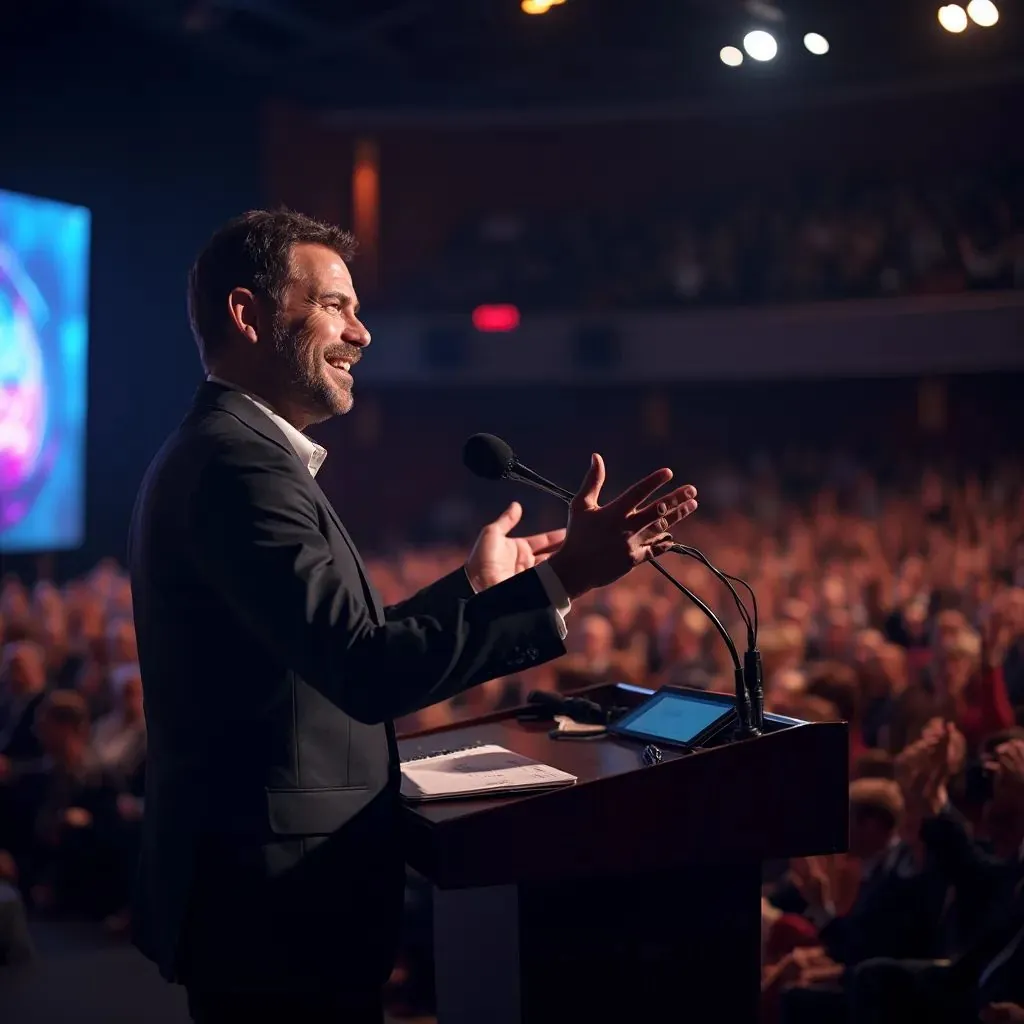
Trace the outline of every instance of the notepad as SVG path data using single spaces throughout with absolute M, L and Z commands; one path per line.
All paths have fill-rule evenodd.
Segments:
M 440 753 L 407 761 L 402 764 L 401 793 L 409 801 L 419 801 L 488 795 L 514 794 L 544 788 L 571 785 L 577 781 L 575 776 L 494 744 L 489 744 Z

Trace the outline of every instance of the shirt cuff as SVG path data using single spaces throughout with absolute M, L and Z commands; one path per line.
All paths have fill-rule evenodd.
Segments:
M 564 640 L 568 634 L 565 619 L 571 608 L 571 601 L 561 581 L 548 562 L 543 562 L 536 566 L 537 575 L 544 588 L 557 616 L 560 638 Z
M 555 572 L 546 561 L 536 566 L 537 575 L 556 614 L 560 638 L 564 640 L 567 636 L 567 628 L 564 620 L 571 608 L 571 601 L 563 585 Z M 464 569 L 468 582 L 474 593 L 479 593 L 467 569 Z

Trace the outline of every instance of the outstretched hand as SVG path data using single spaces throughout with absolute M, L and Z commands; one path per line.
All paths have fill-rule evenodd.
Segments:
M 674 542 L 669 530 L 697 508 L 696 487 L 684 485 L 653 501 L 647 500 L 673 478 L 671 469 L 660 469 L 627 488 L 623 493 L 602 507 L 598 500 L 605 481 L 605 465 L 600 455 L 594 454 L 581 487 L 571 502 L 567 532 L 561 547 L 553 555 L 551 565 L 571 598 L 612 583 L 646 560 L 667 552 Z
M 498 518 L 484 527 L 478 537 L 466 563 L 466 570 L 473 588 L 478 592 L 497 584 L 544 561 L 560 548 L 566 535 L 565 528 L 525 537 L 513 537 L 509 536 L 521 520 L 523 512 L 522 505 L 513 501 Z

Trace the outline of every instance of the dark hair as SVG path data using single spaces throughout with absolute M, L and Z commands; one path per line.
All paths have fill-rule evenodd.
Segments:
M 851 777 L 855 779 L 866 778 L 874 778 L 895 779 L 895 763 L 891 755 L 881 749 L 869 749 L 859 756 L 855 763 Z
M 319 244 L 331 249 L 348 262 L 355 254 L 356 240 L 350 232 L 287 209 L 273 211 L 253 210 L 229 221 L 212 236 L 198 256 L 189 273 L 188 306 L 192 330 L 205 366 L 225 339 L 228 320 L 226 298 L 235 287 L 247 288 L 279 305 L 291 276 L 291 255 L 293 246 L 304 243 Z
M 842 720 L 854 723 L 859 721 L 860 689 L 856 673 L 853 668 L 841 662 L 825 661 L 810 665 L 807 675 L 806 694 L 823 698 L 836 706 Z
M 45 722 L 60 726 L 67 726 L 79 731 L 88 727 L 89 723 L 88 705 L 83 697 L 75 691 L 57 690 L 48 694 L 37 708 L 35 720 L 37 724 Z

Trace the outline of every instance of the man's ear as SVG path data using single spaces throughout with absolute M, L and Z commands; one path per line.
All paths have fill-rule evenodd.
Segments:
M 239 287 L 232 290 L 228 298 L 229 316 L 236 329 L 251 343 L 256 343 L 258 339 L 259 325 L 259 317 L 258 300 L 251 290 Z

